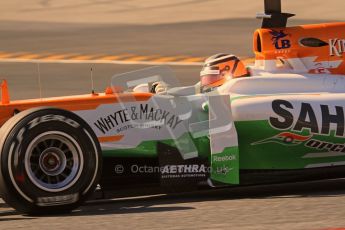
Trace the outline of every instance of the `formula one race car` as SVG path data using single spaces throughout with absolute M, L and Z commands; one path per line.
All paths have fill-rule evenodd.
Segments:
M 255 65 L 249 67 L 250 76 L 231 79 L 216 87 L 202 91 L 196 87 L 178 87 L 168 67 L 157 67 L 115 76 L 106 92 L 88 95 L 16 101 L 10 101 L 6 82 L 2 82 L 2 95 L 0 107 L 0 187 L 1 197 L 10 205 L 21 212 L 33 214 L 41 214 L 65 212 L 76 208 L 94 192 L 97 185 L 104 191 L 118 191 L 125 189 L 161 188 L 162 193 L 196 190 L 194 189 L 333 178 L 345 177 L 345 101 L 345 65 L 344 61 L 345 43 L 345 23 L 334 23 L 286 28 L 286 23 L 291 14 L 281 13 L 280 0 L 265 0 L 266 13 L 262 14 L 263 26 L 254 33 Z M 148 89 L 154 88 L 154 82 L 163 82 L 169 86 L 166 94 L 158 94 L 148 91 L 133 90 L 134 86 L 145 83 Z

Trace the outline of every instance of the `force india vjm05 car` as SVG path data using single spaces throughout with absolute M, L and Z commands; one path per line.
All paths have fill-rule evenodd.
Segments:
M 345 49 L 345 23 L 339 23 L 286 27 L 286 23 L 291 14 L 281 13 L 280 1 L 266 0 L 262 28 L 254 32 L 255 65 L 248 67 L 251 76 L 229 79 L 211 90 L 201 91 L 200 84 L 190 87 L 178 87 L 167 67 L 150 68 L 113 77 L 111 87 L 103 93 L 79 96 L 10 101 L 6 82 L 2 82 L 2 96 L 0 108 L 0 151 L 0 185 L 1 197 L 10 205 L 21 212 L 35 214 L 69 211 L 77 207 L 93 192 L 98 184 L 103 191 L 119 191 L 123 189 L 161 188 L 165 192 L 176 192 L 208 187 L 212 188 L 241 185 L 285 182 L 343 177 L 345 173 L 345 66 L 343 53 Z M 166 94 L 156 94 L 143 90 L 132 90 L 137 84 L 146 83 L 146 88 L 151 88 L 154 82 L 164 82 L 169 86 Z M 231 71 L 235 73 L 237 63 Z

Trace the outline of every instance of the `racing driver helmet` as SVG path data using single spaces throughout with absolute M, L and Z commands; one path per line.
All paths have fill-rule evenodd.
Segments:
M 231 79 L 236 78 L 248 76 L 248 72 L 243 62 L 240 61 L 236 56 L 229 54 L 217 54 L 207 58 L 200 74 L 200 83 L 201 93 L 209 92 L 218 87 L 222 85 L 227 81 Z

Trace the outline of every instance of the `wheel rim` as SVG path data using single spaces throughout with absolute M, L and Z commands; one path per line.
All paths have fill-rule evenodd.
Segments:
M 56 131 L 42 133 L 31 141 L 27 149 L 25 156 L 25 170 L 32 183 L 42 190 L 50 192 L 59 192 L 67 189 L 74 185 L 79 178 L 83 167 L 83 155 L 80 147 L 74 138 L 65 133 Z

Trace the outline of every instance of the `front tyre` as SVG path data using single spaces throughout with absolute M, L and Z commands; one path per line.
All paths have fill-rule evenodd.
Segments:
M 0 130 L 0 192 L 3 199 L 18 211 L 29 214 L 48 214 L 68 212 L 78 207 L 94 190 L 100 176 L 102 160 L 100 147 L 97 138 L 90 127 L 82 119 L 72 112 L 53 108 L 38 108 L 21 112 L 6 122 Z

